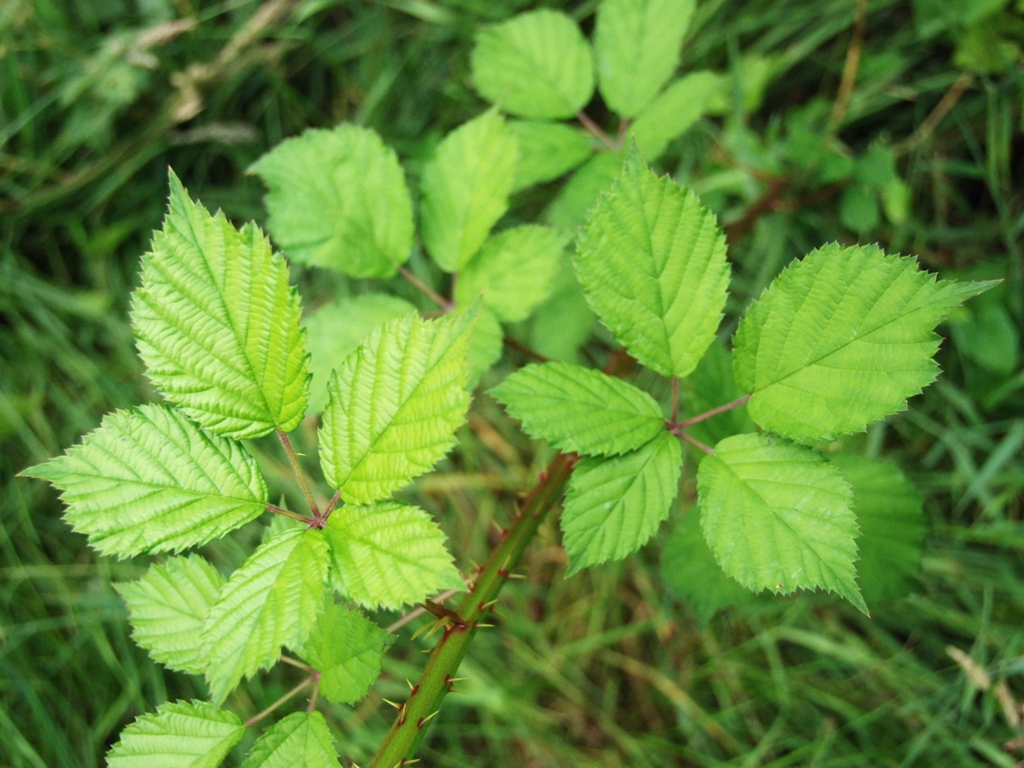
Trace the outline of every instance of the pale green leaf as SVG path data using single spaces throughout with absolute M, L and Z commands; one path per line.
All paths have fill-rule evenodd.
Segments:
M 350 355 L 331 378 L 330 397 L 319 433 L 320 457 L 326 480 L 346 501 L 366 503 L 382 499 L 428 470 L 455 444 L 454 431 L 462 424 L 468 405 L 466 355 L 472 326 L 464 314 L 436 320 L 424 320 L 413 313 L 381 324 L 354 354 Z
M 593 62 L 590 46 L 573 20 L 561 12 L 543 9 L 520 14 L 505 22 L 488 27 L 479 33 L 471 58 L 472 76 L 477 89 L 487 99 L 508 113 L 535 119 L 555 119 L 570 118 L 589 102 L 594 88 Z
M 156 713 L 143 715 L 123 730 L 119 740 L 106 755 L 108 768 L 217 768 L 234 745 L 239 742 L 245 733 L 245 728 L 238 717 L 229 711 L 217 709 L 212 703 L 202 701 L 166 703 L 158 708 Z
M 601 193 L 606 190 L 619 175 L 622 169 L 624 155 L 620 152 L 602 152 L 596 154 L 581 167 L 573 173 L 551 204 L 544 210 L 543 219 L 550 225 L 571 233 L 586 221 L 588 211 L 593 207 Z
M 699 505 L 694 505 L 684 515 L 665 542 L 660 561 L 662 577 L 668 587 L 688 601 L 696 613 L 701 626 L 705 626 L 720 611 L 730 606 L 748 603 L 753 597 L 750 591 L 744 588 L 735 580 L 726 575 L 716 561 L 701 532 Z
M 684 377 L 693 370 L 713 340 L 724 310 L 730 274 L 724 237 L 712 212 L 702 205 L 692 191 L 681 189 L 670 177 L 659 177 L 647 168 L 634 152 L 609 193 L 602 195 L 579 236 L 576 269 L 588 301 L 601 320 L 638 361 L 662 375 Z
M 840 472 L 812 449 L 767 436 L 745 434 L 727 438 L 716 445 L 714 454 L 705 458 L 699 466 L 697 482 L 702 512 L 701 519 L 704 535 L 716 559 L 726 573 L 753 591 L 768 589 L 785 595 L 801 588 L 823 587 L 844 597 L 866 614 L 867 610 L 855 579 L 857 520 L 852 510 L 853 493 Z
M 321 307 L 304 318 L 302 323 L 307 333 L 307 346 L 310 356 L 311 381 L 308 410 L 312 413 L 321 413 L 328 403 L 328 387 L 331 371 L 339 368 L 344 361 L 371 333 L 378 325 L 388 320 L 416 311 L 413 305 L 401 298 L 385 294 L 373 293 L 341 299 Z
M 684 133 L 705 114 L 716 95 L 721 93 L 721 78 L 710 71 L 699 71 L 688 74 L 672 84 L 645 109 L 629 129 L 641 153 L 649 160 L 654 160 L 663 153 L 671 141 Z
M 248 169 L 260 175 L 269 189 L 265 202 L 270 217 L 267 225 L 275 241 L 291 259 L 307 265 L 327 267 L 357 278 L 390 277 L 407 259 L 412 248 L 414 227 L 411 197 L 397 156 L 372 129 L 345 124 L 330 130 L 312 129 L 277 145 Z
M 597 319 L 586 301 L 569 259 L 563 256 L 553 282 L 552 295 L 538 307 L 530 324 L 528 341 L 529 347 L 548 359 L 577 363 L 581 361 L 580 348 L 587 340 L 597 324 Z
M 264 511 L 268 490 L 254 460 L 238 442 L 204 432 L 177 411 L 147 404 L 132 411 L 119 411 L 106 415 L 100 427 L 64 455 L 21 473 L 47 480 L 64 491 L 62 497 L 68 507 L 65 517 L 75 530 L 88 536 L 92 546 L 102 553 L 129 556 L 145 552 L 179 551 L 215 539 L 259 516 Z
M 114 585 L 127 604 L 133 629 L 132 636 L 138 645 L 148 650 L 154 659 L 170 668 L 194 674 L 204 674 L 205 662 L 196 641 L 210 607 L 217 601 L 224 579 L 210 563 L 197 554 L 184 557 L 171 557 L 163 564 L 151 566 L 144 576 L 136 581 Z
M 254 744 L 247 758 L 242 764 L 242 768 L 338 768 L 339 758 L 328 724 L 320 711 L 292 713 L 266 730 Z
M 288 432 L 297 426 L 306 408 L 308 370 L 303 333 L 299 325 L 300 307 L 298 294 L 289 286 L 287 264 L 253 223 L 237 231 L 220 211 L 212 217 L 205 208 L 192 202 L 173 171 L 170 175 L 170 207 L 162 230 L 155 232 L 151 251 L 143 258 L 142 283 L 133 295 L 132 318 L 139 352 L 157 389 L 206 429 L 235 438 L 256 438 L 272 431 L 276 427 Z
M 663 430 L 656 438 L 636 451 L 612 458 L 583 458 L 577 464 L 571 477 L 562 515 L 563 544 L 570 558 L 569 576 L 588 566 L 612 560 L 620 560 L 638 549 L 652 536 L 669 513 L 671 505 L 677 494 L 683 454 L 678 439 Z
M 747 311 L 734 337 L 734 368 L 738 385 L 751 395 L 749 414 L 758 425 L 797 438 L 817 439 L 862 430 L 870 423 L 906 408 L 906 401 L 934 379 L 939 369 L 932 358 L 941 340 L 932 330 L 943 316 L 966 299 L 990 288 L 995 282 L 961 283 L 935 280 L 935 276 L 919 269 L 915 259 L 886 255 L 875 246 L 843 247 L 832 243 L 789 265 Z
M 370 609 L 382 608 L 396 609 L 406 604 L 421 603 L 426 597 L 443 590 L 464 588 L 464 584 L 444 543 L 444 534 L 428 514 L 418 508 L 384 501 L 372 506 L 346 505 L 332 512 L 324 532 L 331 549 L 332 566 L 331 577 L 340 594 Z
M 923 543 L 927 530 L 921 495 L 895 465 L 857 455 L 837 454 L 828 457 L 843 473 L 852 486 L 855 500 L 855 510 L 861 533 L 858 543 L 860 559 L 857 565 L 860 586 L 866 602 L 870 606 L 905 596 L 911 592 L 919 575 Z
M 546 440 L 561 451 L 593 455 L 617 455 L 640 448 L 663 432 L 665 419 L 661 408 L 651 396 L 628 383 L 597 371 L 566 363 L 531 364 L 508 376 L 491 394 L 505 405 L 510 415 L 522 422 L 523 429 L 533 437 Z
M 320 616 L 300 653 L 313 668 L 321 673 L 319 690 L 324 697 L 335 703 L 351 704 L 363 698 L 371 685 L 379 676 L 382 656 L 393 640 L 393 636 L 357 611 L 348 609 L 331 601 Z
M 593 155 L 594 151 L 590 139 L 587 134 L 578 129 L 562 123 L 534 121 L 513 121 L 508 124 L 518 138 L 520 154 L 512 191 L 518 191 L 533 185 L 553 180 L 574 169 Z
M 537 225 L 524 225 L 505 230 L 490 238 L 459 274 L 455 295 L 457 303 L 470 303 L 482 294 L 484 306 L 490 309 L 503 321 L 512 322 L 526 319 L 537 306 L 549 295 L 562 252 L 566 244 L 566 238 L 557 230 Z
M 439 145 L 433 158 L 424 169 L 422 179 L 421 233 L 426 250 L 443 271 L 452 272 L 461 269 L 481 246 L 493 226 L 507 210 L 518 158 L 518 141 L 501 116 L 493 109 L 451 131 Z
M 595 58 L 601 94 L 610 109 L 623 117 L 634 118 L 648 106 L 661 88 L 675 72 L 680 60 L 682 40 L 689 26 L 695 6 L 694 0 L 602 0 L 598 7 L 595 31 Z
M 260 668 L 270 668 L 279 658 L 282 645 L 297 649 L 305 641 L 322 606 L 323 586 L 328 576 L 329 552 L 322 532 L 316 529 L 292 529 L 269 538 L 231 576 L 222 590 L 220 597 L 207 614 L 199 640 L 208 663 L 206 674 L 214 701 L 221 702 L 244 676 L 251 676 Z
M 458 310 L 476 313 L 467 353 L 468 375 L 467 389 L 474 389 L 482 377 L 501 357 L 504 346 L 504 332 L 498 319 L 490 309 L 473 304 L 469 310 Z

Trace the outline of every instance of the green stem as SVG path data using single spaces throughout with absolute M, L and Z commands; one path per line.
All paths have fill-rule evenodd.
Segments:
M 304 495 L 307 503 L 315 519 L 320 519 L 320 513 L 304 474 L 299 464 L 297 455 L 284 431 L 278 428 L 277 433 L 283 445 L 294 473 L 298 481 Z
M 407 701 L 400 706 L 398 716 L 368 768 L 393 768 L 409 763 L 426 732 L 426 725 L 437 712 L 445 696 L 453 687 L 455 674 L 486 613 L 491 610 L 502 587 L 549 510 L 557 502 L 578 458 L 575 454 L 558 454 L 524 501 L 522 508 L 485 565 L 480 568 L 475 582 L 457 609 L 455 618 L 445 619 L 447 625 L 442 636 L 432 651 L 425 668 Z

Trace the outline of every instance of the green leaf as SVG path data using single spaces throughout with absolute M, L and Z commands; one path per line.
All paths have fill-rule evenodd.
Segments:
M 406 315 L 379 326 L 355 353 L 351 354 L 330 379 L 330 398 L 319 434 L 320 458 L 326 480 L 348 502 L 367 503 L 385 498 L 431 468 L 455 443 L 454 432 L 462 423 L 471 398 L 466 389 L 466 356 L 472 326 L 463 314 L 438 320 L 424 320 L 415 315 Z
M 467 352 L 467 360 L 469 372 L 467 388 L 472 390 L 476 387 L 482 377 L 501 357 L 504 345 L 504 332 L 498 319 L 491 310 L 474 303 L 469 310 L 459 310 L 459 312 L 475 313 L 475 318 Z
M 695 0 L 603 0 L 598 6 L 595 31 L 595 57 L 601 94 L 610 109 L 625 118 L 634 118 L 644 110 L 675 71 L 679 63 L 683 38 L 689 26 L 695 7 Z
M 508 124 L 518 138 L 520 155 L 512 191 L 518 191 L 533 185 L 553 180 L 572 170 L 591 157 L 594 153 L 590 138 L 580 130 L 561 123 L 530 121 L 514 121 Z
M 789 265 L 748 310 L 734 337 L 734 368 L 738 385 L 753 396 L 748 405 L 751 418 L 762 427 L 798 438 L 817 439 L 860 430 L 872 422 L 906 408 L 906 399 L 917 394 L 937 376 L 938 368 L 932 358 L 940 341 L 932 330 L 944 315 L 963 301 L 992 287 L 996 282 L 960 283 L 937 281 L 932 274 L 919 270 L 915 259 L 884 255 L 876 246 L 843 247 L 832 243 Z
M 578 363 L 581 359 L 579 349 L 586 342 L 597 323 L 597 319 L 586 301 L 569 259 L 562 257 L 555 278 L 551 297 L 538 307 L 529 328 L 528 342 L 530 347 L 540 354 L 550 359 Z
M 210 563 L 196 554 L 185 557 L 171 557 L 164 564 L 151 566 L 144 576 L 136 581 L 114 585 L 127 604 L 133 629 L 132 636 L 136 643 L 149 651 L 152 658 L 170 668 L 194 674 L 204 674 L 205 660 L 195 642 L 210 607 L 217 601 L 224 579 Z
M 247 758 L 242 764 L 242 768 L 338 768 L 339 759 L 329 727 L 321 712 L 294 712 L 266 730 L 254 744 Z
M 655 176 L 634 153 L 627 162 L 622 176 L 614 182 L 609 193 L 602 195 L 579 236 L 576 269 L 588 301 L 601 320 L 638 361 L 662 375 L 684 377 L 694 369 L 713 340 L 724 309 L 730 275 L 724 236 L 712 212 L 700 204 L 694 192 L 680 189 L 671 178 Z
M 589 102 L 594 88 L 593 64 L 590 46 L 573 20 L 561 12 L 543 9 L 520 14 L 505 22 L 485 28 L 478 35 L 471 59 L 472 76 L 477 89 L 485 98 L 501 107 L 504 112 L 534 119 L 557 119 L 570 118 Z
M 311 378 L 308 410 L 312 413 L 321 413 L 328 403 L 328 384 L 332 370 L 339 368 L 344 361 L 372 332 L 378 325 L 388 320 L 417 311 L 413 305 L 401 298 L 385 294 L 373 293 L 343 299 L 324 305 L 305 317 L 302 322 L 307 334 L 307 346 L 310 356 Z
M 62 497 L 68 508 L 64 516 L 75 530 L 88 536 L 92 547 L 103 553 L 130 556 L 145 552 L 177 551 L 213 540 L 259 516 L 264 511 L 268 490 L 254 460 L 239 443 L 202 431 L 177 411 L 147 404 L 132 411 L 119 411 L 106 415 L 100 427 L 63 456 L 21 472 L 25 475 L 45 479 L 64 491 Z
M 433 158 L 424 169 L 422 179 L 421 233 L 425 247 L 436 263 L 445 271 L 452 272 L 461 269 L 481 246 L 493 226 L 507 210 L 518 157 L 518 145 L 515 133 L 509 129 L 504 120 L 495 110 L 490 110 L 451 132 L 439 145 Z
M 392 502 L 384 502 L 371 506 L 345 505 L 332 513 L 323 532 L 331 548 L 333 583 L 340 594 L 370 609 L 382 608 L 396 609 L 406 604 L 420 603 L 428 596 L 447 589 L 464 589 L 464 584 L 444 543 L 444 534 L 427 513 L 417 508 Z
M 669 513 L 671 505 L 677 494 L 682 460 L 682 454 L 678 439 L 663 430 L 656 438 L 636 451 L 612 458 L 584 458 L 579 461 L 571 477 L 562 515 L 563 544 L 570 558 L 569 576 L 590 565 L 623 558 L 640 548 L 654 533 Z
M 586 221 L 587 214 L 599 197 L 620 174 L 624 157 L 622 153 L 601 152 L 596 154 L 574 173 L 565 184 L 555 199 L 544 212 L 544 220 L 552 226 L 572 233 Z
M 561 233 L 553 229 L 537 225 L 524 225 L 503 231 L 490 238 L 459 274 L 455 297 L 458 303 L 470 303 L 483 293 L 483 305 L 490 309 L 503 321 L 512 322 L 525 319 L 549 294 L 566 241 Z
M 264 200 L 270 216 L 268 226 L 275 241 L 294 261 L 313 266 L 327 267 L 356 278 L 392 277 L 411 252 L 414 228 L 411 198 L 396 154 L 372 129 L 343 124 L 331 130 L 313 129 L 278 144 L 248 169 L 262 177 L 269 190 Z
M 716 445 L 714 454 L 705 458 L 699 466 L 697 481 L 702 514 L 701 520 L 705 538 L 724 572 L 755 592 L 767 588 L 786 595 L 800 588 L 824 587 L 841 595 L 867 614 L 867 609 L 855 580 L 857 521 L 852 509 L 853 493 L 840 472 L 813 450 L 765 435 L 747 434 L 727 438 Z
M 305 641 L 322 606 L 323 585 L 328 576 L 329 550 L 323 534 L 317 529 L 292 529 L 269 538 L 233 573 L 206 617 L 199 640 L 208 662 L 206 674 L 214 701 L 221 702 L 244 676 L 251 676 L 260 668 L 270 668 L 279 658 L 282 645 L 297 649 Z
M 563 452 L 576 452 L 585 455 L 617 455 L 637 449 L 654 439 L 664 431 L 664 416 L 661 408 L 651 396 L 626 382 L 580 366 L 556 362 L 528 365 L 509 376 L 490 393 L 505 405 L 510 415 L 522 422 L 524 430 L 534 438 L 544 439 Z
M 300 653 L 321 674 L 320 691 L 328 700 L 337 703 L 351 704 L 363 698 L 371 685 L 379 676 L 383 654 L 393 641 L 394 637 L 356 610 L 350 610 L 331 601 L 320 616 Z
M 303 334 L 299 325 L 300 305 L 297 293 L 289 287 L 287 265 L 253 223 L 237 231 L 220 211 L 212 217 L 205 208 L 192 202 L 173 171 L 170 175 L 170 207 L 162 230 L 155 232 L 151 251 L 143 258 L 142 283 L 133 295 L 132 316 L 139 353 L 148 368 L 148 375 L 161 392 L 207 430 L 235 438 L 257 438 L 278 428 L 288 432 L 297 426 L 306 408 L 308 370 Z
M 924 538 L 927 531 L 921 495 L 896 466 L 857 455 L 836 454 L 829 457 L 830 462 L 838 467 L 852 486 L 855 499 L 855 510 L 862 534 L 858 542 L 860 558 L 858 563 L 859 583 L 866 602 L 870 606 L 905 596 L 912 591 L 919 573 Z
M 241 740 L 246 730 L 237 716 L 228 711 L 217 709 L 213 704 L 203 701 L 179 702 L 166 703 L 158 708 L 156 714 L 143 715 L 123 730 L 119 740 L 106 756 L 108 768 L 217 768 L 233 746 Z
M 667 586 L 688 601 L 696 613 L 700 626 L 706 626 L 716 613 L 732 605 L 741 605 L 752 601 L 753 595 L 736 581 L 725 574 L 716 561 L 701 532 L 699 505 L 694 505 L 684 514 L 665 543 L 661 558 L 661 574 Z
M 715 96 L 721 92 L 721 78 L 710 71 L 700 71 L 689 74 L 672 84 L 643 111 L 629 130 L 634 138 L 641 153 L 650 160 L 654 160 L 664 152 L 670 142 L 684 133 L 707 112 Z

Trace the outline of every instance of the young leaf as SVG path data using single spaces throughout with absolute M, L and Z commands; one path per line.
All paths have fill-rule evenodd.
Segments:
M 403 605 L 422 602 L 426 597 L 446 589 L 463 589 L 464 584 L 444 543 L 444 534 L 428 514 L 418 508 L 391 502 L 385 502 L 367 507 L 346 505 L 333 512 L 323 532 L 330 546 L 332 562 L 331 577 L 340 594 L 370 609 L 382 608 L 397 609 Z
M 566 241 L 563 235 L 554 229 L 537 225 L 524 225 L 503 231 L 489 239 L 459 274 L 455 295 L 456 301 L 461 304 L 469 304 L 483 293 L 483 305 L 490 309 L 503 321 L 512 322 L 525 319 L 548 296 Z
M 636 451 L 609 459 L 585 458 L 580 460 L 572 474 L 561 518 L 561 527 L 564 533 L 563 544 L 571 560 L 567 575 L 571 575 L 590 565 L 623 558 L 640 548 L 654 533 L 669 513 L 671 505 L 677 494 L 682 460 L 682 454 L 678 439 L 663 430 L 656 438 Z
M 337 703 L 351 704 L 363 698 L 371 685 L 379 677 L 382 657 L 394 638 L 358 611 L 349 609 L 330 601 L 316 623 L 300 654 L 321 674 L 320 691 L 328 700 Z
M 875 246 L 843 247 L 833 243 L 808 254 L 802 261 L 791 263 L 748 310 L 734 337 L 734 368 L 738 385 L 751 395 L 749 414 L 759 426 L 797 438 L 820 439 L 864 429 L 870 423 L 906 408 L 906 399 L 917 394 L 937 376 L 938 368 L 932 358 L 941 340 L 932 330 L 944 315 L 963 301 L 990 288 L 995 282 L 967 283 L 937 282 L 932 274 L 920 270 L 914 259 L 886 255 Z
M 516 137 L 496 110 L 490 110 L 451 132 L 438 146 L 435 155 L 423 170 L 421 221 L 423 243 L 430 255 L 444 271 L 453 272 L 462 268 L 484 242 L 490 230 L 507 209 L 518 157 L 518 147 Z
M 585 132 L 562 123 L 533 121 L 513 121 L 508 124 L 518 138 L 520 154 L 512 191 L 519 191 L 535 184 L 546 182 L 558 178 L 581 164 L 593 155 L 592 143 Z
M 857 455 L 835 454 L 828 459 L 841 470 L 852 486 L 856 502 L 855 511 L 860 528 L 858 573 L 861 589 L 868 606 L 905 596 L 912 590 L 919 572 L 923 541 L 927 531 L 921 495 L 896 466 Z
M 573 20 L 561 12 L 543 9 L 520 14 L 505 22 L 485 28 L 478 36 L 471 58 L 473 80 L 480 94 L 507 113 L 534 119 L 560 119 L 573 117 L 590 99 L 594 88 L 592 54 L 588 43 Z
M 622 169 L 624 155 L 620 152 L 602 152 L 596 154 L 574 173 L 564 185 L 558 195 L 544 212 L 544 220 L 549 224 L 568 233 L 575 234 L 575 230 L 586 221 L 588 211 L 592 208 L 599 196 L 618 176 Z
M 689 74 L 672 84 L 645 109 L 629 130 L 643 155 L 652 160 L 660 156 L 671 141 L 685 132 L 705 114 L 715 96 L 721 92 L 721 81 L 719 76 L 706 70 Z
M 63 490 L 62 498 L 68 506 L 65 517 L 75 530 L 88 536 L 92 546 L 102 553 L 130 556 L 145 552 L 177 551 L 213 540 L 259 516 L 264 511 L 268 490 L 254 460 L 238 442 L 204 432 L 177 411 L 148 404 L 131 411 L 119 411 L 106 415 L 100 427 L 63 455 L 21 473 L 46 480 Z
M 852 509 L 853 493 L 840 472 L 812 449 L 767 436 L 747 434 L 730 437 L 717 444 L 714 455 L 708 456 L 699 465 L 697 481 L 702 512 L 701 520 L 705 538 L 723 570 L 753 592 L 767 588 L 786 595 L 800 588 L 824 587 L 841 595 L 867 614 L 867 609 L 855 580 L 857 521 Z
M 206 675 L 214 702 L 222 702 L 232 688 L 245 676 L 252 676 L 260 667 L 268 668 L 279 659 L 282 644 L 296 649 L 305 641 L 322 606 L 323 585 L 328 576 L 329 552 L 323 534 L 317 529 L 291 529 L 272 537 L 258 547 L 245 563 L 233 573 L 206 617 L 199 640 L 208 663 Z
M 210 607 L 217 601 L 224 579 L 211 564 L 197 554 L 185 557 L 171 557 L 164 564 L 151 566 L 144 576 L 136 581 L 114 585 L 127 604 L 133 629 L 132 636 L 136 643 L 149 651 L 153 659 L 173 669 L 195 674 L 204 674 L 205 660 L 196 644 L 196 640 Z
M 626 382 L 580 366 L 557 362 L 540 365 L 528 365 L 509 376 L 490 393 L 507 407 L 508 413 L 523 423 L 524 430 L 533 437 L 545 440 L 563 452 L 576 452 L 586 455 L 617 455 L 637 449 L 654 439 L 664 431 L 664 416 L 661 408 L 651 396 Z
M 246 730 L 237 716 L 229 711 L 217 709 L 212 703 L 202 701 L 164 703 L 155 714 L 143 715 L 123 730 L 120 739 L 108 753 L 106 757 L 108 768 L 161 768 L 168 766 L 191 768 L 217 768 L 233 746 L 241 740 Z
M 328 403 L 328 385 L 331 372 L 340 367 L 343 362 L 372 332 L 378 325 L 388 320 L 416 311 L 415 307 L 404 299 L 386 294 L 374 293 L 345 298 L 323 306 L 306 316 L 302 321 L 307 333 L 307 346 L 310 356 L 311 379 L 308 410 L 312 413 L 321 413 Z
M 695 0 L 603 0 L 598 7 L 595 31 L 595 55 L 601 94 L 609 108 L 623 117 L 633 118 L 640 114 L 672 75 L 679 64 L 682 42 L 695 8 Z
M 334 739 L 326 721 L 320 711 L 292 713 L 266 730 L 254 744 L 247 758 L 242 764 L 242 768 L 337 768 L 339 757 L 334 745 Z
M 724 236 L 712 212 L 700 204 L 694 192 L 681 190 L 669 176 L 660 178 L 648 169 L 634 151 L 610 191 L 600 197 L 579 237 L 576 270 L 589 303 L 606 326 L 640 363 L 665 376 L 688 376 L 712 342 L 724 308 L 730 274 Z
M 331 130 L 314 129 L 280 143 L 251 166 L 248 172 L 260 175 L 269 188 L 265 201 L 270 216 L 268 226 L 275 241 L 293 260 L 307 265 L 327 267 L 357 278 L 391 277 L 410 255 L 414 230 L 411 198 L 397 156 L 372 129 L 343 124 Z
M 666 585 L 689 602 L 696 613 L 700 626 L 706 626 L 716 613 L 730 606 L 752 602 L 753 596 L 736 581 L 725 574 L 716 561 L 703 536 L 701 530 L 699 506 L 695 505 L 684 514 L 665 543 L 661 558 L 661 573 Z
M 297 293 L 289 287 L 287 265 L 253 223 L 237 231 L 219 211 L 215 216 L 190 200 L 177 177 L 170 172 L 170 208 L 162 230 L 155 232 L 151 251 L 143 259 L 142 284 L 133 295 L 132 316 L 139 353 L 148 368 L 148 375 L 167 398 L 182 407 L 188 416 L 210 431 L 239 439 L 260 437 L 278 428 L 288 432 L 297 426 L 306 408 L 308 369 L 303 334 L 299 324 L 300 307 Z
M 471 398 L 466 390 L 466 356 L 472 325 L 465 315 L 450 316 L 440 320 L 424 320 L 413 314 L 394 319 L 378 327 L 356 352 L 350 355 L 332 376 L 329 388 L 330 398 L 319 433 L 320 457 L 326 480 L 349 502 L 367 503 L 385 498 L 431 468 L 455 443 L 454 433 L 463 420 Z

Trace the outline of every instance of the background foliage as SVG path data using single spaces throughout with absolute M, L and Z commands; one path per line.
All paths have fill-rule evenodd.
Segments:
M 1022 132 L 1024 17 L 1019 3 L 924 0 L 721 0 L 699 3 L 684 48 L 682 72 L 708 68 L 721 74 L 715 111 L 672 144 L 659 165 L 698 192 L 725 223 L 735 278 L 725 328 L 789 260 L 829 240 L 879 242 L 887 251 L 911 253 L 944 277 L 1006 280 L 943 326 L 942 378 L 902 414 L 842 443 L 901 464 L 924 497 L 930 525 L 918 592 L 865 618 L 850 606 L 819 596 L 746 599 L 742 607 L 711 618 L 664 585 L 655 550 L 564 580 L 567 563 L 550 520 L 526 555 L 526 579 L 509 586 L 501 605 L 503 628 L 480 636 L 463 666 L 465 696 L 449 698 L 422 752 L 430 765 L 765 765 L 1013 765 L 1024 756 L 1018 701 L 1023 698 L 1024 538 L 1024 386 L 1019 333 L 1024 326 Z M 0 8 L 0 766 L 94 766 L 125 723 L 165 700 L 201 695 L 200 680 L 156 667 L 130 639 L 123 601 L 108 583 L 138 577 L 146 562 L 99 559 L 67 526 L 51 489 L 12 475 L 70 445 L 107 411 L 153 398 L 134 350 L 126 312 L 139 261 L 164 211 L 168 164 L 203 202 L 237 222 L 265 219 L 261 184 L 244 170 L 269 147 L 306 129 L 348 121 L 373 126 L 416 175 L 442 135 L 486 107 L 467 76 L 474 33 L 526 7 L 524 2 L 397 0 L 393 2 L 130 0 L 9 0 Z M 488 551 L 494 527 L 544 460 L 487 396 L 477 396 L 455 454 L 411 494 L 440 520 L 464 569 Z M 392 716 L 380 697 L 394 698 L 421 666 L 420 642 L 405 632 L 387 658 L 384 677 L 363 705 L 325 710 L 347 762 L 371 755 Z M 237 711 L 257 712 L 295 684 L 288 670 L 255 678 L 232 701 Z M 361 289 L 342 277 L 298 270 L 295 275 L 311 307 Z M 561 190 L 557 182 L 519 193 L 505 219 L 509 225 L 532 221 Z M 284 457 L 267 441 L 259 455 L 274 498 L 297 493 L 284 480 Z M 255 531 L 247 528 L 206 551 L 217 564 L 235 567 Z M 554 3 L 574 16 L 590 32 L 595 3 Z M 582 350 L 585 357 L 606 356 L 608 339 L 597 333 Z M 694 498 L 692 474 L 684 476 L 684 498 Z M 604 107 L 596 100 L 587 110 L 601 122 Z

